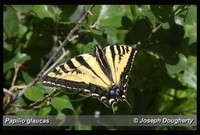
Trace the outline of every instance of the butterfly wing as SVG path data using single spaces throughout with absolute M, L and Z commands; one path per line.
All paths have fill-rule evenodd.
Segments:
M 125 94 L 127 87 L 128 76 L 132 68 L 133 63 L 137 52 L 133 47 L 126 45 L 112 45 L 103 49 L 105 56 L 107 62 L 110 68 L 114 83 L 117 86 L 123 90 Z
M 62 89 L 70 90 L 75 91 L 85 90 L 89 92 L 93 89 L 94 91 L 96 87 L 103 89 L 107 89 L 110 87 L 111 83 L 109 79 L 102 69 L 101 64 L 97 61 L 97 57 L 93 54 L 84 54 L 77 56 L 60 65 L 55 68 L 44 77 L 43 82 L 44 85 L 54 87 L 59 87 Z

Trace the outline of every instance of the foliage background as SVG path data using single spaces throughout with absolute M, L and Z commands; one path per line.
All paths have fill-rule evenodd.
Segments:
M 116 113 L 120 115 L 178 115 L 196 115 L 197 109 L 197 93 L 197 75 L 197 64 L 197 47 L 196 31 L 197 27 L 197 10 L 195 5 L 113 5 L 95 5 L 91 12 L 92 14 L 81 24 L 81 28 L 76 31 L 73 36 L 71 41 L 65 46 L 64 50 L 70 52 L 59 62 L 62 62 L 79 54 L 93 51 L 93 46 L 98 43 L 103 47 L 112 44 L 119 44 L 124 43 L 128 45 L 133 45 L 137 48 L 138 52 L 130 77 L 128 91 L 128 100 L 133 107 L 133 111 L 124 103 L 118 103 L 118 109 Z M 29 84 L 34 79 L 59 45 L 59 41 L 63 41 L 82 15 L 89 6 L 79 5 L 5 5 L 3 12 L 3 86 L 8 92 L 13 85 L 18 87 Z M 16 100 L 14 104 L 5 111 L 5 115 L 93 115 L 96 111 L 100 111 L 102 115 L 112 115 L 112 112 L 96 99 L 90 98 L 74 102 L 70 99 L 76 99 L 80 96 L 77 94 L 70 94 L 60 93 L 51 99 L 51 103 L 48 104 L 44 102 L 37 107 L 29 109 L 22 109 L 16 106 L 26 106 L 42 98 L 53 90 L 43 86 L 40 80 L 36 85 L 26 90 L 25 94 Z M 197 127 L 105 127 L 95 127 L 81 125 L 73 127 L 61 127 L 64 129 L 80 130 L 101 129 L 131 130 L 146 129 L 158 130 L 162 129 L 184 129 L 193 130 Z M 19 69 L 17 73 L 17 77 L 14 85 L 12 83 L 16 69 L 14 64 L 18 64 Z M 9 101 L 8 94 L 4 93 L 4 104 Z M 21 89 L 11 91 L 15 96 Z M 62 52 L 55 59 L 55 60 L 64 52 Z

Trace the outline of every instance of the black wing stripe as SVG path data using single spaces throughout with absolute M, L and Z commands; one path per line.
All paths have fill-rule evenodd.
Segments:
M 118 53 L 116 54 L 121 54 L 120 46 L 116 46 Z
M 123 47 L 117 46 L 116 46 L 118 53 L 116 54 L 119 54 L 119 62 L 120 62 L 122 58 L 121 49 L 119 49 L 124 47 L 122 46 Z
M 111 53 L 112 55 L 112 59 L 113 63 L 115 63 L 115 53 L 114 46 L 110 46 Z M 114 66 L 116 65 L 112 65 Z
M 69 60 L 66 62 L 68 66 L 72 69 L 78 68 L 73 64 L 74 63 L 70 60 Z
M 59 66 L 62 71 L 66 73 L 70 72 L 64 67 L 64 64 L 63 64 Z
M 125 52 L 125 48 L 123 47 L 121 47 L 123 52 L 122 53 L 124 56 Z
M 59 87 L 66 90 L 82 90 L 88 87 L 88 84 L 87 84 L 83 82 L 76 82 L 68 80 L 61 79 L 55 78 L 57 77 L 52 77 L 46 76 L 45 81 L 43 81 L 43 84 L 46 86 L 55 87 Z
M 51 71 L 57 75 L 61 75 L 60 69 L 55 69 L 57 68 L 53 69 L 53 71 Z
M 108 78 L 113 82 L 112 76 L 111 75 L 111 71 L 109 65 L 108 66 L 107 62 L 105 58 L 105 55 L 102 53 L 104 53 L 97 45 L 96 50 L 97 61 L 101 67 L 103 72 L 104 72 L 105 76 L 106 74 Z
M 83 66 L 91 70 L 93 70 L 90 66 L 84 59 L 82 56 L 79 56 L 75 58 L 77 62 L 78 62 Z M 93 72 L 94 74 L 96 73 L 94 72 Z
M 127 45 L 126 48 L 126 53 L 129 53 L 129 49 Z

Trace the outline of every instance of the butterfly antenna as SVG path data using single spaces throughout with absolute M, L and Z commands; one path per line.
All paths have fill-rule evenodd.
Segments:
M 124 101 L 128 104 L 131 109 L 133 109 L 133 108 L 130 104 L 126 99 L 122 100 Z

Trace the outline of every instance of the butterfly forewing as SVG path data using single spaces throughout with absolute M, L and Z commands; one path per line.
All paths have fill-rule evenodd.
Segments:
M 99 64 L 97 61 L 95 56 L 91 54 L 84 54 L 77 56 L 58 66 L 46 75 L 43 80 L 43 84 L 48 86 L 52 86 L 59 87 L 69 90 L 80 90 L 87 89 L 90 83 L 91 84 L 96 85 L 100 87 L 102 87 L 102 89 L 108 89 L 109 86 L 110 88 L 111 83 L 109 79 L 104 73 Z

